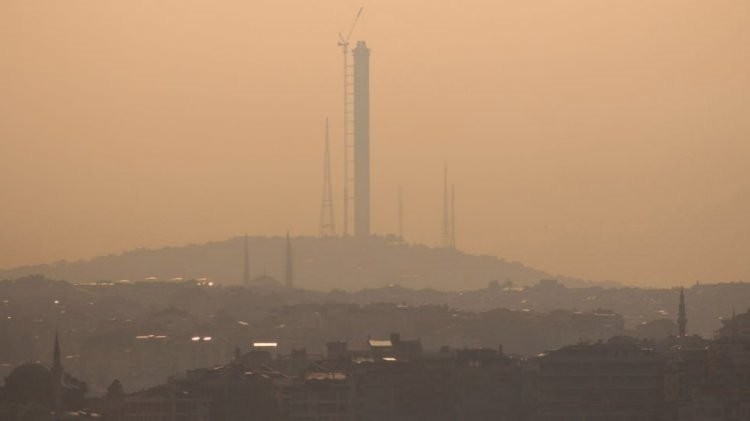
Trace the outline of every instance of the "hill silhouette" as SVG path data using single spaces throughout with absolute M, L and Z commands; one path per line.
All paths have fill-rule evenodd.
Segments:
M 459 251 L 404 243 L 392 237 L 372 237 L 364 239 L 332 237 L 328 238 L 308 237 L 293 237 L 295 287 L 322 290 L 336 289 L 355 290 L 395 284 L 410 288 L 431 288 L 445 290 L 457 290 L 483 288 L 491 281 L 512 282 L 517 285 L 531 285 L 543 279 L 556 278 L 568 286 L 589 286 L 595 283 L 557 276 L 515 262 L 511 262 L 492 256 L 467 254 Z M 0 271 L 0 279 L 13 279 L 36 274 L 56 279 L 78 282 L 156 279 L 160 280 L 205 278 L 225 284 L 240 284 L 242 279 L 244 252 L 243 237 L 235 237 L 224 241 L 157 249 L 137 249 L 119 254 L 96 257 L 91 260 L 28 266 Z M 263 276 L 283 279 L 285 256 L 285 237 L 248 237 L 251 278 Z

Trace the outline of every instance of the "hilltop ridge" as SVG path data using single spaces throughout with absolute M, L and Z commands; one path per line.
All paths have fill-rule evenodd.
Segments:
M 569 286 L 588 286 L 605 284 L 558 276 L 514 262 L 492 256 L 467 254 L 460 251 L 401 242 L 394 238 L 373 236 L 365 239 L 333 237 L 296 237 L 292 238 L 296 284 L 300 288 L 323 290 L 335 289 L 354 290 L 395 284 L 410 288 L 432 288 L 444 290 L 454 290 L 484 288 L 490 281 L 511 282 L 517 285 L 531 285 L 543 279 L 555 278 Z M 117 254 L 101 256 L 88 260 L 28 266 L 0 271 L 0 279 L 13 279 L 34 274 L 74 282 L 107 280 L 182 279 L 196 279 L 205 278 L 229 285 L 241 283 L 244 258 L 243 236 L 225 240 L 193 245 L 155 249 L 136 249 Z M 283 237 L 254 237 L 247 237 L 251 278 L 265 275 L 279 279 L 283 278 L 285 241 Z

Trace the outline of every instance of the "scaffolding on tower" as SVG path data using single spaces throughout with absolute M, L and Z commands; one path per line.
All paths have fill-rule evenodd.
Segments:
M 350 52 L 349 45 L 349 41 L 364 8 L 362 6 L 358 11 L 351 27 L 345 38 L 340 32 L 338 45 L 342 48 L 343 58 L 343 95 L 344 105 L 343 109 L 344 151 L 344 179 L 343 194 L 344 198 L 343 205 L 343 236 L 348 236 L 350 233 L 350 226 L 353 226 L 354 217 L 353 206 L 355 197 L 354 194 L 354 183 L 355 179 L 354 172 L 354 104 L 353 81 L 353 66 L 349 64 L 349 58 Z

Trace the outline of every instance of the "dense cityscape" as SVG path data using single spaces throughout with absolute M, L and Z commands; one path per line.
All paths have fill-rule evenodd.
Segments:
M 0 418 L 43 419 L 43 414 L 58 414 L 56 419 L 188 420 L 277 419 L 281 420 L 460 419 L 553 420 L 570 419 L 632 420 L 744 420 L 750 413 L 750 312 L 719 307 L 720 303 L 749 301 L 750 284 L 697 285 L 685 290 L 570 288 L 552 280 L 525 287 L 492 283 L 482 290 L 452 293 L 412 290 L 393 286 L 356 292 L 319 292 L 285 287 L 267 275 L 248 285 L 221 285 L 207 280 L 71 283 L 36 276 L 1 282 L 0 363 L 4 378 Z M 638 320 L 608 309 L 544 309 L 560 297 L 591 296 L 596 291 L 605 300 L 614 300 L 626 308 L 643 308 L 641 302 L 654 303 Z M 692 320 L 715 327 L 708 335 L 691 334 Z M 527 308 L 486 308 L 511 297 Z M 713 307 L 720 316 L 705 320 L 701 306 Z M 454 299 L 464 310 L 445 303 Z

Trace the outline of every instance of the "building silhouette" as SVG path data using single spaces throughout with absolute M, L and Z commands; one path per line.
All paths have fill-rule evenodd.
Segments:
M 56 332 L 54 341 L 52 364 L 49 369 L 39 362 L 20 364 L 5 379 L 5 387 L 0 388 L 0 419 L 67 420 L 66 411 L 82 409 L 87 388 L 85 383 L 66 373 L 62 364 L 62 358 L 59 338 Z M 79 419 L 88 419 L 82 415 Z
M 741 341 L 750 341 L 750 310 L 739 315 L 733 310 L 731 318 L 726 319 L 722 318 L 722 326 L 716 333 L 717 337 Z
M 665 403 L 665 389 L 667 370 L 667 357 L 645 347 L 633 338 L 617 337 L 603 343 L 573 345 L 545 353 L 537 358 L 538 370 L 536 391 L 537 399 L 535 420 L 539 421 L 568 419 L 573 420 L 599 419 L 604 420 L 660 420 Z

